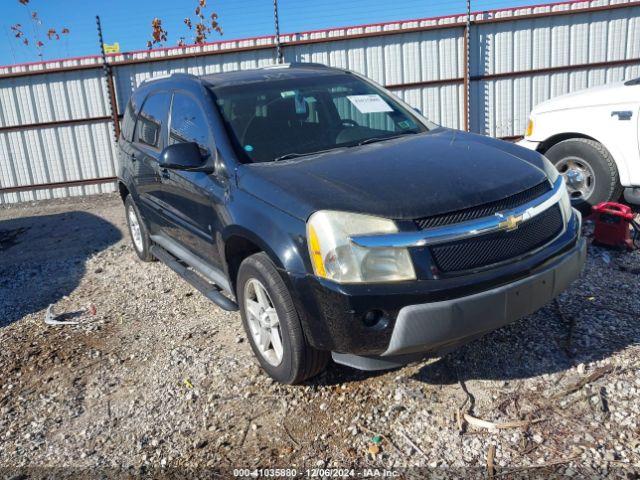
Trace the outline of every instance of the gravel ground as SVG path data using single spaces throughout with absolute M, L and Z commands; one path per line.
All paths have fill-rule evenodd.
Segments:
M 288 387 L 275 384 L 256 366 L 237 314 L 220 311 L 160 263 L 140 264 L 130 246 L 120 200 L 114 194 L 99 197 L 29 204 L 0 210 L 0 476 L 35 467 L 90 468 L 136 474 L 176 469 L 212 469 L 227 478 L 232 468 L 277 467 L 302 468 L 335 467 L 392 469 L 405 477 L 487 475 L 504 476 L 564 474 L 637 478 L 640 473 L 640 341 L 639 252 L 620 253 L 591 246 L 585 274 L 560 299 L 527 318 L 440 358 L 385 373 L 364 373 L 331 364 L 327 372 L 302 386 Z M 49 326 L 43 322 L 47 305 L 79 325 Z

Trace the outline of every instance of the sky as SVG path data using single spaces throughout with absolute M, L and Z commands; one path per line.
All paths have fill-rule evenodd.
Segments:
M 100 14 L 106 43 L 120 42 L 121 51 L 144 50 L 151 35 L 151 22 L 154 17 L 159 17 L 168 33 L 167 46 L 175 45 L 183 35 L 190 44 L 190 32 L 182 21 L 189 16 L 196 21 L 193 12 L 199 0 L 29 0 L 26 7 L 17 0 L 0 0 L 2 11 L 0 18 L 0 65 L 37 61 L 41 59 L 34 45 L 40 38 L 45 44 L 41 51 L 43 60 L 99 54 L 99 44 L 97 38 L 95 16 Z M 466 0 L 303 0 L 279 0 L 280 29 L 283 34 L 339 26 L 436 16 L 465 12 Z M 207 0 L 206 13 L 217 12 L 224 35 L 211 34 L 210 41 L 232 39 L 274 34 L 273 0 Z M 472 0 L 472 10 L 477 11 L 540 3 L 545 3 L 541 0 Z M 48 41 L 46 33 L 50 27 L 60 31 L 67 27 L 70 33 L 57 41 Z M 27 47 L 15 38 L 11 26 L 20 23 L 25 35 L 31 42 Z M 37 12 L 41 23 L 32 22 L 31 17 L 33 11 Z

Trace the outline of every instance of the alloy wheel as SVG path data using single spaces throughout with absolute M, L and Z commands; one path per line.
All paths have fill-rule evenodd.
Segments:
M 244 289 L 244 305 L 250 331 L 255 345 L 263 358 L 271 365 L 276 366 L 282 362 L 283 354 L 283 345 L 279 319 L 274 305 L 264 285 L 258 279 L 252 278 L 246 282 Z

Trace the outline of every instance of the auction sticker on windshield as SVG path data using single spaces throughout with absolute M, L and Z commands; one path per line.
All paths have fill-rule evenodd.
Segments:
M 348 99 L 362 114 L 386 112 L 391 112 L 394 110 L 377 94 L 366 94 L 364 95 L 353 95 L 347 96 Z

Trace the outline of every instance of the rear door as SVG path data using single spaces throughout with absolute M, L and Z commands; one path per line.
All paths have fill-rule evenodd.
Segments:
M 166 222 L 162 215 L 163 205 L 162 179 L 158 163 L 160 153 L 166 142 L 166 135 L 163 128 L 167 120 L 171 97 L 168 91 L 152 92 L 145 100 L 137 119 L 134 131 L 130 155 L 134 180 L 137 187 L 139 208 L 141 208 L 152 232 L 156 232 L 167 227 Z
M 213 266 L 220 268 L 220 259 L 216 244 L 216 232 L 220 231 L 220 225 L 217 206 L 224 200 L 225 185 L 213 174 L 175 170 L 166 170 L 161 172 L 163 184 L 164 199 L 166 208 L 165 213 L 171 224 L 170 235 L 177 241 Z M 204 155 L 216 155 L 215 143 L 210 123 L 201 102 L 191 93 L 179 90 L 174 92 L 169 122 L 168 145 L 183 142 L 196 142 Z

